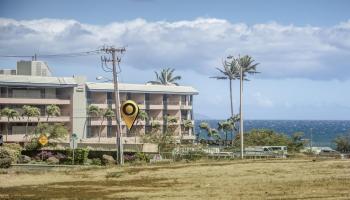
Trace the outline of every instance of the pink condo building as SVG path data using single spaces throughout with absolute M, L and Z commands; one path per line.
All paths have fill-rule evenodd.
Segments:
M 116 121 L 115 118 L 102 120 L 98 117 L 89 116 L 87 109 L 90 105 L 94 105 L 100 108 L 106 109 L 108 108 L 115 109 L 113 98 L 113 83 L 108 83 L 86 82 L 86 78 L 81 76 L 69 77 L 53 77 L 46 63 L 41 61 L 18 61 L 16 70 L 0 70 L 0 109 L 7 107 L 15 109 L 21 114 L 23 105 L 29 105 L 38 107 L 41 112 L 41 117 L 30 119 L 28 131 L 33 130 L 39 121 L 51 123 L 60 122 L 65 124 L 71 134 L 74 133 L 78 135 L 79 141 L 79 145 L 106 148 L 115 148 Z M 176 123 L 171 124 L 175 131 L 175 136 L 178 141 L 190 142 L 194 140 L 195 136 L 193 128 L 183 125 L 191 121 L 194 126 L 193 109 L 193 98 L 199 93 L 193 88 L 188 86 L 137 84 L 133 84 L 119 83 L 121 104 L 127 100 L 134 100 L 139 106 L 140 110 L 144 111 L 148 115 L 148 119 L 144 120 L 137 120 L 133 128 L 129 131 L 122 121 L 122 132 L 124 145 L 129 145 L 142 144 L 141 136 L 145 134 L 150 134 L 155 124 L 159 125 L 157 131 L 164 132 L 167 126 L 167 118 L 171 117 L 176 119 Z M 22 117 L 13 119 L 8 123 L 7 117 L 0 117 L 0 133 L 5 135 L 7 126 L 9 127 L 9 135 L 7 139 L 10 142 L 24 142 L 25 127 L 28 120 Z M 60 107 L 61 115 L 57 117 L 51 117 L 47 118 L 46 106 L 54 104 Z M 98 138 L 98 134 L 101 130 L 101 138 L 99 142 Z

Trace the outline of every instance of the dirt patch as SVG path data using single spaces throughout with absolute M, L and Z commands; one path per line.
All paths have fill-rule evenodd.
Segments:
M 134 192 L 150 192 L 164 188 L 172 187 L 178 184 L 177 180 L 171 180 L 163 178 L 154 178 L 144 177 L 139 179 L 125 180 L 110 180 L 108 179 L 104 181 L 80 181 L 59 183 L 55 183 L 46 185 L 30 186 L 21 186 L 4 188 L 0 188 L 0 199 L 25 199 L 29 200 L 36 199 L 51 199 L 49 198 L 58 199 L 114 199 L 139 199 L 137 198 L 130 198 L 124 197 L 125 193 Z M 118 196 L 118 194 L 123 194 L 123 195 Z M 109 196 L 113 195 L 113 197 Z

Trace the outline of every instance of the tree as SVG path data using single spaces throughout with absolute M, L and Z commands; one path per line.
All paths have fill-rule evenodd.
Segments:
M 89 117 L 99 117 L 101 112 L 100 108 L 99 107 L 94 105 L 90 105 L 88 108 L 87 112 L 88 112 Z
M 139 110 L 139 112 L 137 118 L 137 123 L 141 122 L 139 121 L 144 121 L 148 119 L 149 119 L 147 112 L 146 112 L 143 110 Z
M 245 56 L 237 58 L 235 63 L 236 63 L 239 69 L 240 91 L 240 129 L 241 149 L 241 157 L 243 160 L 244 154 L 243 156 L 244 146 L 243 148 L 244 142 L 244 138 L 243 131 L 244 133 L 243 122 L 243 80 L 249 80 L 245 77 L 249 74 L 254 74 L 258 73 L 256 70 L 256 68 L 259 63 L 253 63 L 256 61 L 249 56 L 250 55 L 245 55 Z
M 174 135 L 175 131 L 177 127 L 178 119 L 176 116 L 166 116 L 166 123 L 167 121 L 166 126 L 167 124 L 166 128 L 166 132 L 168 132 L 170 134 Z
M 229 117 L 233 118 L 234 116 L 233 105 L 232 84 L 233 80 L 235 80 L 239 78 L 239 69 L 237 63 L 237 59 L 236 59 L 232 56 L 228 56 L 222 63 L 222 65 L 223 69 L 217 68 L 216 69 L 222 74 L 219 76 L 210 77 L 210 78 L 214 78 L 218 80 L 229 80 L 229 84 L 230 100 L 230 106 L 231 116 Z M 232 137 L 233 135 L 233 128 L 231 131 Z M 232 145 L 233 143 L 233 137 L 232 138 Z
M 210 128 L 208 132 L 208 137 L 213 138 L 211 139 L 219 140 L 220 138 L 220 136 L 218 130 L 213 128 Z
M 226 121 L 218 122 L 218 129 L 219 131 L 223 131 L 225 134 L 225 145 L 227 145 L 227 138 L 228 132 L 229 132 L 234 130 L 233 123 L 231 121 L 227 120 Z
M 199 124 L 200 132 L 204 130 L 205 131 L 208 133 L 210 128 L 208 123 L 206 122 L 202 122 Z M 199 137 L 200 135 L 197 136 L 197 137 L 199 141 Z
M 158 72 L 155 72 L 156 76 L 156 80 L 154 81 L 149 81 L 148 83 L 159 85 L 180 85 L 175 81 L 181 80 L 181 76 L 173 76 L 175 69 L 167 68 L 163 69 L 159 72 L 159 75 Z
M 47 116 L 47 120 L 46 120 L 48 123 L 49 117 L 54 116 L 58 117 L 59 115 L 60 117 L 61 113 L 59 106 L 52 104 L 53 105 L 48 105 L 46 108 Z
M 101 142 L 100 141 L 103 125 L 103 123 L 105 119 L 110 119 L 116 116 L 115 115 L 115 114 L 113 110 L 109 108 L 104 110 L 103 109 L 99 109 L 98 116 L 99 114 L 101 118 L 101 122 L 98 135 L 99 135 L 99 140 L 97 141 Z
M 68 136 L 69 132 L 66 126 L 62 123 L 56 123 L 52 124 L 46 123 L 41 123 L 34 129 L 34 133 L 30 143 L 26 144 L 25 148 L 33 150 L 38 149 L 42 146 L 38 144 L 38 138 L 43 134 L 48 137 L 49 141 L 50 141 L 48 145 L 54 146 L 56 145 L 58 140 L 63 139 L 64 139 Z
M 346 152 L 346 153 L 350 152 L 350 132 L 349 134 L 340 136 L 337 136 L 335 140 L 334 141 L 336 145 L 336 150 L 340 152 Z
M 5 108 L 1 111 L 1 115 L 4 116 L 6 116 L 7 120 L 6 129 L 6 136 L 5 138 L 7 143 L 9 131 L 9 127 L 10 119 L 12 119 L 19 118 L 19 114 L 16 110 L 8 108 L 7 106 L 6 108 Z
M 305 143 L 306 142 L 302 140 L 302 138 L 304 134 L 305 133 L 299 132 L 294 133 L 291 137 L 290 142 L 288 144 L 288 150 L 292 152 L 298 152 L 304 147 Z
M 252 130 L 244 134 L 245 139 L 244 141 L 244 145 L 247 146 L 288 146 L 288 145 L 291 141 L 291 140 L 287 135 L 278 133 L 268 129 L 252 129 Z M 236 135 L 235 140 L 235 146 L 239 148 L 240 139 L 240 135 Z
M 91 121 L 92 118 L 100 118 L 101 116 L 101 109 L 97 106 L 93 105 L 89 105 L 87 109 L 87 113 Z M 100 134 L 99 131 L 98 134 Z
M 238 79 L 239 74 L 239 70 L 236 63 L 237 61 L 232 56 L 228 56 L 226 60 L 223 61 L 222 65 L 223 69 L 217 68 L 216 69 L 222 74 L 219 76 L 214 76 L 209 78 L 214 78 L 218 80 L 229 80 L 229 86 L 230 98 L 231 116 L 232 117 L 234 116 L 233 105 L 232 85 L 232 81 Z
M 40 118 L 40 112 L 39 108 L 31 106 L 25 105 L 22 107 L 23 111 L 22 116 L 27 118 L 26 126 L 25 131 L 25 137 L 29 136 L 28 135 L 28 128 L 29 122 L 31 117 L 37 117 L 39 122 Z

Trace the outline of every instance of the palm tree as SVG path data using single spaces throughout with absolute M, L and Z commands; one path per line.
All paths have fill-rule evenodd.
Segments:
M 92 117 L 93 118 L 98 118 L 100 117 L 102 112 L 101 113 L 101 109 L 97 106 L 93 105 L 89 105 L 87 109 L 87 113 L 89 117 L 90 121 Z M 99 132 L 98 134 L 100 134 Z
M 237 79 L 238 78 L 239 70 L 236 63 L 237 61 L 232 56 L 228 56 L 226 60 L 222 62 L 223 69 L 217 68 L 216 69 L 222 74 L 219 76 L 214 76 L 209 78 L 214 78 L 220 80 L 229 80 L 230 99 L 231 113 L 231 117 L 234 115 L 233 108 L 232 86 L 232 81 Z
M 227 120 L 226 121 L 218 122 L 218 129 L 219 131 L 223 131 L 225 134 L 225 145 L 227 145 L 227 138 L 228 132 L 229 132 L 233 130 L 233 123 L 232 125 L 231 121 Z
M 106 119 L 110 119 L 115 116 L 115 114 L 113 110 L 109 108 L 105 110 L 101 109 L 98 110 L 100 110 L 99 113 L 100 117 L 101 115 L 101 122 L 99 130 L 99 140 L 98 140 L 100 143 L 101 134 L 104 120 Z
M 237 65 L 237 60 L 232 56 L 228 56 L 226 60 L 224 60 L 222 64 L 223 68 L 224 69 L 217 68 L 217 70 L 222 74 L 219 76 L 210 77 L 210 78 L 214 78 L 218 80 L 229 80 L 230 99 L 230 106 L 231 116 L 229 117 L 233 117 L 234 115 L 233 107 L 232 84 L 233 80 L 234 80 L 238 79 L 239 73 L 239 69 Z M 233 135 L 233 128 L 231 134 Z M 232 145 L 233 143 L 233 136 L 232 138 Z
M 238 62 L 236 62 L 239 69 L 240 89 L 240 128 L 241 156 L 242 160 L 244 156 L 243 153 L 244 149 L 243 144 L 244 146 L 243 132 L 244 128 L 243 127 L 243 80 L 249 80 L 245 77 L 249 74 L 253 74 L 260 73 L 256 71 L 257 64 L 258 65 L 260 64 L 258 63 L 254 63 L 255 61 L 251 56 L 247 55 L 246 55 L 242 57 L 239 57 L 235 60 Z
M 48 123 L 49 117 L 54 116 L 58 117 L 59 115 L 60 117 L 61 113 L 59 106 L 52 104 L 53 105 L 48 105 L 46 108 L 47 116 L 47 120 L 46 120 Z
M 145 121 L 149 119 L 149 117 L 147 113 L 148 112 L 146 112 L 143 110 L 139 110 L 139 112 L 137 116 L 136 123 L 135 125 L 138 125 L 141 121 Z M 136 138 L 135 139 L 136 141 Z
M 220 138 L 220 136 L 218 130 L 213 128 L 210 128 L 208 132 L 208 137 L 212 138 L 213 139 L 219 140 Z
M 100 115 L 101 111 L 99 107 L 94 105 L 90 105 L 87 110 L 89 117 L 98 117 Z
M 209 132 L 210 128 L 208 123 L 206 122 L 201 122 L 199 125 L 200 131 L 205 130 L 203 131 L 207 131 L 207 134 Z M 199 140 L 200 132 L 199 135 L 197 137 Z
M 158 72 L 155 72 L 156 76 L 156 81 L 149 81 L 148 83 L 159 85 L 180 85 L 175 81 L 180 80 L 181 80 L 181 76 L 174 76 L 173 78 L 173 74 L 175 70 L 176 69 L 166 68 L 167 69 L 162 69 L 158 75 Z
M 10 119 L 12 119 L 19 118 L 19 114 L 16 110 L 8 108 L 7 106 L 6 108 L 5 108 L 1 111 L 1 115 L 7 117 L 7 121 L 8 121 L 6 125 L 6 143 L 8 139 L 9 127 Z
M 29 122 L 31 117 L 37 117 L 39 122 L 40 118 L 40 112 L 39 108 L 32 106 L 25 105 L 22 107 L 23 111 L 22 116 L 27 118 L 26 126 L 25 131 L 25 137 L 29 136 L 28 135 L 28 128 Z
M 178 119 L 176 116 L 172 116 L 168 115 L 167 117 L 166 115 L 166 132 L 171 133 L 169 134 L 174 134 L 177 127 Z

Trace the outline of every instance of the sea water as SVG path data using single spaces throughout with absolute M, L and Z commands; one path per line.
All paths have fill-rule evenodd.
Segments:
M 334 139 L 338 136 L 346 134 L 350 134 L 350 120 L 244 120 L 244 132 L 248 132 L 253 129 L 270 129 L 275 131 L 279 133 L 283 133 L 290 136 L 296 132 L 304 132 L 303 139 L 309 140 L 312 135 L 312 140 L 313 146 L 329 146 L 334 147 Z M 200 139 L 208 139 L 207 133 L 199 129 L 198 125 L 202 122 L 207 122 L 211 128 L 217 128 L 217 125 L 220 120 L 195 120 L 195 126 L 196 136 L 199 136 Z M 231 139 L 231 134 L 228 134 L 228 139 Z M 222 138 L 226 137 L 221 132 Z

